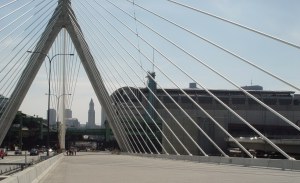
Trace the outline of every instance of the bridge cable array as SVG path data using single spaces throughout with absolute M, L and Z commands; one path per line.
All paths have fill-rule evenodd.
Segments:
M 107 113 L 115 114 L 110 121 L 116 128 L 126 151 L 131 153 L 172 154 L 181 155 L 181 154 L 206 156 L 217 155 L 229 157 L 228 151 L 224 146 L 226 139 L 232 140 L 235 146 L 252 159 L 253 155 L 224 124 L 226 116 L 219 117 L 217 110 L 226 111 L 227 118 L 234 120 L 253 134 L 269 145 L 287 159 L 294 159 L 287 152 L 273 142 L 268 135 L 257 128 L 257 122 L 241 113 L 238 109 L 227 102 L 214 91 L 210 89 L 212 81 L 209 77 L 214 78 L 224 86 L 228 88 L 233 87 L 239 95 L 255 102 L 260 109 L 278 121 L 270 126 L 278 124 L 289 127 L 299 132 L 300 127 L 282 111 L 277 111 L 254 92 L 243 89 L 240 85 L 240 77 L 232 72 L 231 68 L 225 69 L 213 60 L 223 58 L 227 61 L 221 64 L 244 68 L 247 73 L 255 72 L 268 77 L 280 83 L 289 88 L 300 91 L 299 87 L 258 65 L 256 59 L 249 59 L 231 46 L 226 47 L 224 43 L 219 43 L 206 32 L 188 21 L 174 18 L 167 13 L 140 1 L 129 0 L 119 1 L 105 0 L 101 2 L 96 0 L 90 1 L 80 1 L 74 0 L 70 2 L 74 13 L 70 10 L 68 15 L 74 27 L 88 43 L 84 44 L 82 50 L 91 52 L 90 58 L 94 58 L 97 68 L 93 68 L 93 72 L 100 72 L 101 76 L 95 78 L 98 83 L 104 82 L 105 87 L 101 87 L 101 92 L 95 94 L 99 97 L 100 93 L 108 92 L 111 96 L 103 98 L 108 107 Z M 28 54 L 25 50 L 35 50 L 39 39 L 45 39 L 42 32 L 49 33 L 53 30 L 44 30 L 47 25 L 52 25 L 61 15 L 52 13 L 62 7 L 54 1 L 27 0 L 6 11 L 4 16 L 0 17 L 1 62 L 0 79 L 0 91 L 1 97 L 7 97 L 9 101 L 19 99 L 8 97 L 14 92 L 23 92 L 15 86 L 22 81 L 21 75 L 26 67 L 34 67 L 27 64 L 30 57 L 40 57 L 39 54 Z M 50 79 L 52 83 L 51 94 L 57 97 L 51 97 L 52 107 L 59 106 L 59 96 L 67 94 L 73 95 L 66 95 L 66 108 L 71 109 L 73 102 L 76 98 L 75 91 L 81 71 L 81 63 L 71 36 L 64 29 L 58 35 L 47 55 L 53 55 L 60 53 L 75 53 L 74 57 L 58 57 L 52 62 L 53 74 Z M 299 46 L 288 41 L 202 10 L 198 8 L 171 0 L 165 0 L 160 6 L 175 8 L 192 17 L 197 17 L 202 20 L 206 16 L 219 20 L 227 26 L 236 26 L 247 31 L 277 42 L 287 47 L 291 47 L 290 51 L 295 55 L 299 54 Z M 211 109 L 197 100 L 202 97 L 209 98 L 218 105 L 218 109 Z M 184 87 L 184 83 L 191 81 L 201 88 L 192 92 Z M 223 138 L 221 143 L 206 127 L 212 127 Z M 155 83 L 156 91 L 144 81 L 144 77 Z M 13 5 L 16 1 L 0 5 L 0 9 L 5 9 Z M 7 101 L 2 99 L 0 113 L 4 112 Z M 45 70 L 48 78 L 49 63 L 45 61 Z M 65 70 L 66 78 L 62 79 L 63 66 Z M 210 55 L 212 49 L 219 58 Z M 67 81 L 63 87 L 62 80 Z M 155 69 L 156 73 L 148 71 Z M 208 50 L 207 55 L 203 49 Z M 2 114 L 1 118 L 7 117 Z

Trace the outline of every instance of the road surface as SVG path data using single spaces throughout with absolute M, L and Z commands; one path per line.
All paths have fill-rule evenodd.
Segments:
M 78 152 L 76 156 L 65 156 L 47 175 L 42 178 L 40 182 L 45 183 L 92 183 L 96 182 L 113 183 L 187 183 L 193 182 L 200 183 L 252 183 L 299 183 L 300 179 L 300 172 L 287 171 L 261 168 L 253 168 L 237 166 L 210 164 L 182 161 L 160 159 L 156 159 L 122 155 L 114 155 L 106 153 Z

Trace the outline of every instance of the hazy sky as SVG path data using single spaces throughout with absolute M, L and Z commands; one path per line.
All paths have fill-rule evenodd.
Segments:
M 106 1 L 73 0 L 72 5 L 81 27 L 101 73 L 109 93 L 122 86 L 130 85 L 142 87 L 146 75 L 145 71 L 152 70 L 153 65 L 131 45 L 115 30 L 117 29 L 156 64 L 181 87 L 186 88 L 191 80 L 166 61 L 166 59 L 122 25 L 119 21 L 125 24 L 156 48 L 207 87 L 215 89 L 235 89 L 200 64 L 195 63 L 194 59 L 179 50 L 165 40 Z M 293 48 L 226 23 L 162 0 L 135 0 L 135 3 L 160 15 L 230 50 L 294 84 L 300 87 L 299 74 L 299 63 L 300 53 L 299 49 Z M 188 5 L 247 26 L 288 41 L 300 46 L 300 24 L 298 18 L 300 14 L 300 1 L 296 0 L 250 0 L 177 0 Z M 262 85 L 267 90 L 296 90 L 281 83 L 241 62 L 237 59 L 210 45 L 182 30 L 153 15 L 125 0 L 110 0 L 119 7 L 158 32 L 196 57 L 200 59 L 232 80 L 240 86 L 254 84 Z M 96 124 L 100 123 L 101 107 L 82 66 L 80 66 L 75 93 L 72 91 L 73 100 L 71 108 L 74 116 L 82 123 L 87 122 L 88 108 L 90 100 L 94 99 L 96 114 Z M 46 72 L 48 68 L 43 64 L 27 95 L 24 100 L 20 110 L 26 114 L 46 117 L 47 99 L 46 93 L 48 89 Z M 40 12 L 36 10 L 32 12 L 33 18 L 28 21 L 27 25 L 35 21 L 46 23 L 49 19 L 47 14 L 54 10 L 56 4 L 49 0 L 34 0 L 31 5 L 0 21 L 0 29 L 39 3 L 50 4 Z M 157 74 L 157 80 L 163 87 L 172 88 L 176 87 L 156 68 L 154 68 Z M 8 44 L 16 45 L 27 34 L 22 34 L 16 38 L 17 32 L 10 35 L 13 44 L 6 38 L 0 45 L 1 50 Z M 22 0 L 6 8 L 0 10 L 1 18 L 17 7 L 31 0 Z M 20 55 L 29 50 L 33 50 L 34 46 L 29 45 L 30 39 L 26 45 L 13 51 Z M 0 40 L 4 37 L 21 23 L 17 23 L 0 32 Z M 75 52 L 75 56 L 70 60 L 74 63 L 74 68 L 79 65 L 78 56 L 71 45 L 68 52 Z M 50 57 L 61 51 L 58 45 L 49 52 Z M 44 29 L 40 26 L 32 38 L 37 39 Z M 32 27 L 27 31 L 23 25 L 18 33 L 34 31 Z M 138 62 L 138 65 L 122 48 L 127 49 Z M 33 14 L 34 13 L 46 17 L 44 21 Z M 129 69 L 130 65 L 140 77 L 136 78 L 134 72 Z M 10 1 L 6 0 L 0 3 L 0 7 Z M 31 16 L 26 14 L 23 18 L 23 22 Z M 114 40 L 110 33 L 118 39 L 119 43 Z M 5 52 L 1 51 L 0 56 L 4 57 Z M 117 19 L 111 16 L 108 12 L 112 13 Z M 128 61 L 128 65 L 124 64 L 124 60 Z M 122 69 L 126 70 L 128 78 Z M 134 78 L 132 82 L 128 77 Z

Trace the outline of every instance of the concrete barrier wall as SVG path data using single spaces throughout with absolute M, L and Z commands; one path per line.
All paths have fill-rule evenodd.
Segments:
M 46 160 L 32 166 L 24 170 L 12 175 L 5 179 L 0 182 L 2 183 L 31 183 L 38 182 L 47 172 L 63 158 L 63 154 L 59 154 Z
M 230 157 L 216 157 L 212 156 L 208 157 L 200 156 L 176 155 L 156 154 L 138 154 L 124 153 L 122 154 L 144 157 L 160 158 L 165 159 L 182 160 L 189 161 L 193 161 L 203 163 L 204 163 L 227 164 L 240 166 L 253 167 L 272 168 L 276 169 L 289 170 L 295 170 L 300 171 L 300 161 L 298 160 L 276 159 L 268 159 L 258 158 L 252 159 L 252 158 Z

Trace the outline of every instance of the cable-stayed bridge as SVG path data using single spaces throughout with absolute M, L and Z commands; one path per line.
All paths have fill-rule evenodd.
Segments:
M 116 1 L 110 0 L 97 1 L 61 0 L 55 1 L 41 0 L 7 1 L 0 3 L 1 74 L 1 95 L 0 142 L 1 144 L 17 112 L 39 72 L 43 72 L 49 82 L 48 107 L 59 109 L 72 108 L 73 100 L 76 100 L 77 80 L 83 68 L 105 113 L 121 151 L 133 154 L 160 155 L 165 156 L 216 157 L 231 158 L 238 155 L 246 158 L 275 157 L 285 159 L 293 166 L 299 156 L 300 106 L 299 83 L 297 76 L 299 65 L 299 26 L 289 19 L 289 13 L 295 13 L 292 8 L 287 14 L 276 4 L 277 11 L 267 10 L 271 15 L 247 17 L 263 24 L 262 28 L 240 23 L 239 18 L 207 11 L 212 6 L 224 8 L 226 4 L 208 4 L 204 2 L 186 2 L 171 0 L 149 2 L 133 0 Z M 60 148 L 65 149 L 64 139 L 65 133 L 63 112 L 59 112 L 61 124 L 60 131 Z M 269 17 L 283 17 L 292 22 L 285 21 L 263 22 Z M 252 81 L 265 87 L 254 86 Z M 241 87 L 251 82 L 251 86 Z M 284 26 L 295 29 L 286 30 Z M 41 68 L 45 64 L 46 72 Z

